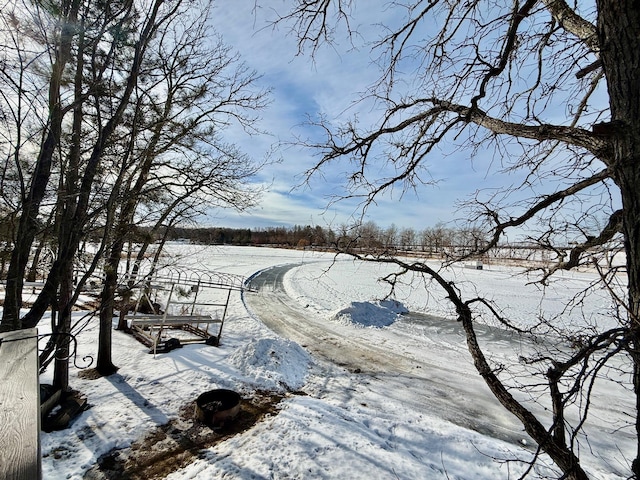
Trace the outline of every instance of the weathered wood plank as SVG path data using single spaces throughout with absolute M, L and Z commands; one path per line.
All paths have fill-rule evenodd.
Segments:
M 1 333 L 0 354 L 0 426 L 0 478 L 14 480 L 32 480 L 41 478 L 40 436 L 40 411 L 38 369 L 37 329 L 27 329 L 18 331 Z

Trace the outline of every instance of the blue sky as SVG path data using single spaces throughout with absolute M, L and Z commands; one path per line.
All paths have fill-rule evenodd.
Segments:
M 334 119 L 350 117 L 359 108 L 358 116 L 369 115 L 376 117 L 380 112 L 364 110 L 359 106 L 353 106 L 353 101 L 377 79 L 378 69 L 372 65 L 369 48 L 353 49 L 346 39 L 337 38 L 338 48 L 322 48 L 314 58 L 297 55 L 296 39 L 282 26 L 275 30 L 266 22 L 274 13 L 267 8 L 254 12 L 255 0 L 217 0 L 212 23 L 228 45 L 239 52 L 244 62 L 261 76 L 260 87 L 272 88 L 272 103 L 262 113 L 261 129 L 268 131 L 271 135 L 247 137 L 240 130 L 230 129 L 226 136 L 254 158 L 260 159 L 278 142 L 291 142 L 296 135 L 305 136 L 312 134 L 302 126 L 308 115 L 312 117 L 322 114 Z M 337 166 L 312 179 L 311 184 L 303 185 L 302 173 L 316 161 L 312 151 L 292 146 L 276 149 L 281 161 L 263 169 L 255 182 L 268 187 L 261 199 L 260 206 L 247 212 L 237 213 L 231 210 L 215 210 L 205 223 L 217 226 L 252 228 L 285 225 L 306 225 L 335 226 L 352 221 L 358 210 L 358 201 L 339 202 L 328 207 L 331 195 L 343 193 L 338 184 L 346 167 Z M 392 225 L 421 229 L 452 218 L 454 202 L 464 191 L 441 165 L 437 170 L 441 184 L 420 191 L 382 198 L 368 211 L 367 220 L 372 220 L 382 227 Z M 365 18 L 359 28 L 364 34 L 371 33 L 380 11 L 373 8 L 369 19 Z M 366 8 L 381 2 L 368 0 Z M 273 2 L 280 8 L 284 8 L 284 2 Z M 466 174 L 461 182 L 468 185 Z
M 327 47 L 318 51 L 313 59 L 307 55 L 299 55 L 295 37 L 288 34 L 287 25 L 280 25 L 276 30 L 267 22 L 275 16 L 270 6 L 286 11 L 286 1 L 262 1 L 263 7 L 254 11 L 256 0 L 217 0 L 213 15 L 213 24 L 226 43 L 237 51 L 247 65 L 261 75 L 260 87 L 272 89 L 272 103 L 262 114 L 262 122 L 256 127 L 268 131 L 270 135 L 248 137 L 239 130 L 230 129 L 225 136 L 253 158 L 260 159 L 279 142 L 291 142 L 295 136 L 308 137 L 314 133 L 302 125 L 308 116 L 314 118 L 321 114 L 332 120 L 345 120 L 357 113 L 363 125 L 380 117 L 382 112 L 354 102 L 378 78 L 379 70 L 372 62 L 371 51 L 363 42 L 375 38 L 381 28 L 374 25 L 384 16 L 384 22 L 393 22 L 390 11 L 383 10 L 387 0 L 369 0 L 353 4 L 366 9 L 357 13 L 359 25 L 351 25 L 362 33 L 362 38 L 354 38 L 355 46 L 338 34 L 335 39 L 335 48 Z M 266 167 L 256 179 L 256 183 L 267 187 L 258 207 L 243 213 L 226 210 L 215 210 L 205 223 L 216 226 L 255 228 L 271 226 L 314 225 L 335 227 L 359 217 L 358 202 L 354 200 L 329 204 L 332 195 L 345 193 L 340 184 L 345 176 L 346 164 L 335 164 L 304 186 L 302 175 L 317 159 L 311 151 L 292 146 L 276 149 L 281 162 Z M 435 185 L 421 187 L 415 192 L 394 192 L 380 199 L 369 209 L 365 220 L 371 220 L 383 228 L 393 224 L 400 228 L 411 227 L 418 231 L 441 222 L 449 222 L 460 215 L 456 204 L 478 190 L 502 187 L 502 182 L 516 183 L 518 179 L 487 173 L 500 165 L 491 158 L 492 151 L 482 152 L 473 159 L 462 149 L 441 158 L 433 154 L 426 165 L 428 172 L 423 178 L 438 181 Z

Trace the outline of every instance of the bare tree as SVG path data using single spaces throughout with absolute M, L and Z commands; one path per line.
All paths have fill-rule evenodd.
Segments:
M 139 209 L 159 211 L 156 226 L 162 225 L 166 219 L 182 209 L 188 209 L 192 216 L 213 205 L 245 209 L 257 200 L 258 190 L 248 187 L 247 182 L 261 167 L 239 151 L 237 147 L 223 142 L 221 132 L 232 119 L 251 129 L 257 110 L 264 106 L 266 92 L 251 90 L 257 74 L 248 70 L 221 40 L 210 31 L 208 9 L 186 14 L 169 29 L 164 30 L 142 67 L 143 78 L 138 84 L 130 111 L 130 121 L 123 124 L 122 140 L 129 146 L 121 156 L 121 180 L 113 188 L 107 210 L 107 227 L 111 240 L 105 264 L 105 278 L 101 295 L 99 350 L 96 369 L 103 374 L 110 374 L 116 369 L 111 361 L 111 329 L 116 289 L 119 278 L 119 266 L 126 239 L 137 224 L 149 224 L 150 219 L 144 219 Z
M 410 227 L 407 227 L 400 230 L 399 238 L 400 248 L 406 251 L 414 249 L 417 243 L 416 237 L 416 233 L 414 229 Z
M 390 251 L 394 251 L 394 249 L 397 245 L 398 241 L 398 230 L 395 224 L 391 224 L 390 226 L 386 228 L 382 234 L 382 240 L 385 247 L 387 249 Z
M 441 223 L 439 223 L 433 227 L 427 228 L 422 231 L 422 242 L 423 250 L 429 254 L 442 255 L 444 251 L 452 246 L 453 242 L 452 235 L 453 237 L 453 231 Z
M 95 198 L 101 198 L 110 167 L 106 162 L 114 134 L 121 124 L 138 80 L 146 52 L 160 28 L 169 23 L 181 11 L 180 3 L 166 4 L 161 0 L 153 1 L 146 5 L 126 1 L 106 3 L 99 9 L 89 2 L 71 0 L 53 8 L 39 9 L 39 4 L 29 5 L 21 27 L 27 33 L 31 46 L 50 55 L 41 55 L 42 63 L 32 65 L 23 59 L 23 70 L 31 67 L 48 80 L 49 101 L 45 110 L 48 121 L 42 128 L 42 142 L 33 150 L 25 149 L 16 153 L 19 171 L 22 162 L 30 168 L 23 168 L 20 202 L 20 218 L 8 271 L 2 325 L 3 330 L 35 326 L 49 307 L 54 308 L 51 345 L 56 344 L 54 386 L 64 391 L 68 390 L 68 363 L 71 338 L 71 311 L 81 285 L 75 286 L 73 272 L 76 255 L 94 212 Z M 41 217 L 45 212 L 43 200 L 56 192 L 54 233 L 56 257 L 46 276 L 43 288 L 28 312 L 21 318 L 20 313 L 24 274 Z M 59 170 L 55 188 L 50 187 L 57 166 Z M 15 87 L 10 98 L 19 97 L 23 91 Z M 29 163 L 29 155 L 37 154 L 35 161 Z M 95 268 L 100 251 L 90 268 Z
M 513 396 L 507 373 L 488 359 L 476 335 L 476 320 L 493 316 L 502 325 L 512 325 L 493 304 L 482 298 L 465 298 L 443 273 L 420 261 L 408 262 L 393 256 L 380 256 L 372 259 L 397 265 L 400 272 L 422 272 L 439 284 L 455 307 L 477 370 L 500 402 L 521 421 L 525 429 L 562 472 L 562 478 L 581 479 L 589 477 L 580 460 L 588 449 L 580 449 L 589 420 L 590 395 L 610 369 L 627 364 L 628 388 L 640 402 L 640 163 L 640 6 L 636 0 L 599 0 L 569 4 L 564 0 L 463 1 L 413 0 L 387 3 L 376 30 L 383 33 L 370 44 L 381 68 L 380 78 L 360 101 L 372 101 L 384 109 L 379 122 L 361 126 L 356 119 L 335 126 L 322 119 L 317 124 L 327 137 L 321 142 L 305 143 L 319 153 L 319 160 L 308 176 L 343 160 L 354 169 L 345 176 L 346 197 L 362 196 L 364 210 L 388 190 L 413 190 L 420 182 L 427 158 L 447 162 L 446 153 L 463 150 L 471 157 L 493 153 L 492 173 L 513 176 L 508 188 L 502 191 L 478 192 L 467 201 L 463 215 L 469 220 L 470 243 L 462 254 L 475 255 L 487 252 L 514 231 L 528 234 L 526 241 L 538 251 L 547 252 L 552 265 L 541 269 L 539 279 L 543 285 L 552 279 L 555 272 L 589 264 L 601 273 L 600 287 L 611 291 L 615 308 L 611 319 L 614 327 L 596 324 L 572 334 L 550 320 L 541 323 L 547 331 L 559 335 L 568 346 L 521 361 L 533 380 L 515 385 L 523 392 L 531 392 L 536 381 L 536 395 L 545 395 L 549 404 L 549 419 L 534 415 L 524 395 Z M 300 51 L 315 51 L 341 28 L 352 34 L 355 0 L 292 0 L 290 12 L 284 12 L 278 21 L 290 22 L 298 36 Z M 616 267 L 604 257 L 611 244 L 624 245 L 626 265 Z M 640 442 L 635 459 L 628 462 L 633 477 L 640 477 Z M 613 280 L 624 269 L 627 290 L 620 295 Z M 371 165 L 391 165 L 389 175 L 379 175 Z M 640 414 L 632 412 L 636 440 L 640 435 Z M 594 215 L 607 217 L 599 230 L 594 230 Z M 568 419 L 567 411 L 578 409 L 579 419 Z
M 361 224 L 358 229 L 358 235 L 359 239 L 358 243 L 363 247 L 368 250 L 373 250 L 381 248 L 382 244 L 380 237 L 381 235 L 380 228 L 372 221 L 368 221 Z
M 19 193 L 3 206 L 18 218 L 9 265 L 1 329 L 23 328 L 37 325 L 47 308 L 53 308 L 53 336 L 46 352 L 55 352 L 54 386 L 67 391 L 72 308 L 84 284 L 106 254 L 104 289 L 101 295 L 98 369 L 107 375 L 116 369 L 111 362 L 111 322 L 120 255 L 140 205 L 163 204 L 171 216 L 189 205 L 193 212 L 207 202 L 244 208 L 254 201 L 256 192 L 245 185 L 259 167 L 222 139 L 221 132 L 233 121 L 254 132 L 255 111 L 264 105 L 266 92 L 252 90 L 257 75 L 249 70 L 207 28 L 209 6 L 154 0 L 146 2 L 117 1 L 100 4 L 71 0 L 49 9 L 38 3 L 8 3 L 1 16 L 0 32 L 5 40 L 0 68 L 1 93 L 3 169 L 0 189 Z M 44 287 L 27 313 L 20 317 L 23 283 L 34 240 L 45 233 L 56 258 L 45 275 Z M 101 244 L 78 282 L 74 274 L 79 249 L 91 229 L 102 232 Z
M 3 34 L 4 40 L 2 78 L 3 82 L 2 107 L 4 120 L 9 113 L 10 122 L 5 121 L 4 133 L 10 162 L 5 163 L 3 180 L 10 171 L 19 201 L 15 203 L 16 210 L 21 210 L 7 275 L 5 302 L 3 313 L 3 328 L 16 328 L 20 326 L 19 313 L 24 272 L 29 258 L 29 251 L 38 229 L 38 212 L 47 192 L 46 186 L 50 178 L 56 147 L 60 138 L 64 113 L 60 96 L 64 72 L 71 56 L 71 45 L 79 6 L 79 2 L 63 2 L 60 6 L 60 22 L 56 24 L 38 8 L 27 10 L 34 15 L 22 15 L 21 4 L 3 6 Z M 43 113 L 48 122 L 40 126 L 41 138 L 37 158 L 32 167 L 24 161 L 23 152 L 33 155 L 29 148 L 29 140 L 39 132 L 37 122 L 32 122 L 33 130 L 29 130 L 29 119 Z M 51 58 L 49 83 L 39 83 L 29 67 L 37 67 L 40 58 Z M 48 102 L 37 101 L 41 93 L 47 92 L 48 86 Z M 40 22 L 33 22 L 32 16 L 40 19 Z M 55 39 L 48 43 L 49 35 Z M 44 44 L 44 49 L 35 47 Z

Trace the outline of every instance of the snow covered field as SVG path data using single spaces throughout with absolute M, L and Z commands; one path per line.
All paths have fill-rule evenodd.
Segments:
M 164 471 L 168 479 L 283 479 L 287 478 L 414 479 L 448 478 L 471 479 L 519 478 L 535 450 L 519 425 L 492 400 L 474 370 L 449 306 L 432 287 L 415 282 L 399 287 L 394 302 L 378 302 L 388 290 L 376 280 L 389 272 L 389 267 L 359 263 L 324 253 L 248 247 L 205 247 L 173 245 L 179 264 L 248 276 L 282 266 L 282 282 L 291 311 L 299 315 L 287 323 L 272 323 L 297 335 L 309 335 L 300 343 L 279 336 L 259 319 L 259 301 L 268 303 L 271 294 L 263 289 L 261 298 L 233 293 L 220 347 L 191 345 L 153 357 L 148 349 L 126 334 L 114 330 L 114 363 L 121 369 L 109 378 L 91 379 L 72 366 L 71 386 L 86 395 L 90 406 L 66 431 L 42 434 L 44 479 L 85 478 L 110 478 L 92 468 L 105 454 L 127 457 L 129 446 L 157 427 L 176 420 L 182 408 L 206 390 L 230 387 L 249 399 L 268 390 L 284 396 L 276 411 L 249 429 L 214 444 L 190 460 L 187 465 Z M 543 299 L 537 287 L 528 285 L 517 269 L 488 264 L 482 271 L 457 266 L 447 273 L 469 292 L 476 290 L 507 306 L 509 317 L 525 325 L 536 320 L 538 314 L 554 315 L 562 312 L 565 298 L 587 287 L 592 273 L 567 274 L 548 289 Z M 621 390 L 609 389 L 595 400 L 595 417 L 599 419 L 581 453 L 593 478 L 626 478 L 635 440 L 630 429 L 609 434 L 625 422 L 625 411 L 633 412 L 632 399 Z M 591 292 L 578 310 L 563 316 L 564 322 L 580 322 L 583 314 L 596 322 L 605 320 L 610 301 L 604 292 Z M 78 366 L 82 368 L 84 355 L 96 356 L 97 321 L 90 322 L 79 336 Z M 489 330 L 495 356 L 509 360 L 509 340 Z M 543 466 L 532 473 L 532 478 L 556 478 L 559 474 Z M 410 320 L 401 314 L 404 308 L 433 316 Z M 273 298 L 285 298 L 274 286 Z M 141 478 L 157 478 L 141 471 Z M 49 370 L 41 381 L 50 382 Z

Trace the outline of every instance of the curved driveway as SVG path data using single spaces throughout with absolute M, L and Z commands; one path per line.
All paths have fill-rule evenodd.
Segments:
M 375 378 L 384 382 L 384 392 L 393 392 L 406 407 L 434 415 L 464 427 L 514 443 L 520 443 L 525 435 L 519 422 L 502 408 L 470 364 L 469 355 L 459 349 L 452 351 L 447 345 L 463 343 L 464 339 L 456 322 L 422 315 L 412 314 L 395 323 L 412 324 L 430 332 L 429 346 L 425 346 L 425 339 L 416 338 L 413 329 L 368 329 L 354 328 L 354 335 L 347 336 L 334 323 L 311 313 L 302 305 L 287 295 L 283 283 L 284 275 L 297 264 L 271 268 L 261 272 L 251 279 L 252 292 L 245 292 L 244 300 L 248 310 L 276 333 L 299 344 L 315 355 L 346 368 L 362 377 L 362 383 L 368 383 L 368 388 L 376 388 Z M 446 345 L 438 347 L 439 340 Z

